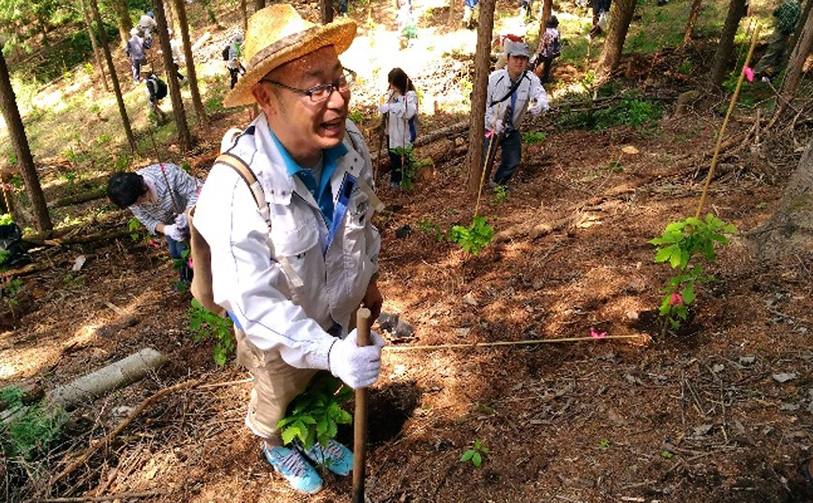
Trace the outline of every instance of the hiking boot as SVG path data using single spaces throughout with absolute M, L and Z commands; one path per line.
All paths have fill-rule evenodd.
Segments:
M 316 442 L 308 449 L 304 450 L 305 455 L 319 465 L 323 465 L 335 474 L 342 476 L 348 475 L 353 470 L 353 455 L 352 451 L 343 445 L 331 439 L 326 447 Z
M 322 479 L 311 465 L 307 463 L 302 455 L 298 450 L 278 446 L 270 447 L 264 444 L 263 449 L 264 457 L 274 470 L 282 475 L 289 483 L 293 489 L 309 494 L 314 494 L 318 492 L 322 489 Z

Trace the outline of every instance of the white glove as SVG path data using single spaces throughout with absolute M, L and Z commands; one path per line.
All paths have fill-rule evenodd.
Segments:
M 385 105 L 381 105 L 378 109 L 380 113 L 384 114 L 388 112 L 389 110 L 389 104 L 383 104 Z
M 187 215 L 184 213 L 179 213 L 174 221 L 174 225 L 182 229 L 187 229 L 188 227 L 188 222 Z
M 381 349 L 384 345 L 384 341 L 379 334 L 371 330 L 372 346 L 359 347 L 356 343 L 357 331 L 353 330 L 344 339 L 336 341 L 332 346 L 328 355 L 329 365 L 331 373 L 353 389 L 368 387 L 375 383 L 379 375 L 381 367 Z
M 497 119 L 497 120 L 494 126 L 493 132 L 496 136 L 500 134 L 504 131 L 505 127 L 502 119 Z
M 533 117 L 537 117 L 543 112 L 549 110 L 548 103 L 546 99 L 538 99 L 534 105 L 529 109 L 529 111 Z
M 183 228 L 174 224 L 170 225 L 164 225 L 164 235 L 176 241 L 184 241 L 186 237 Z

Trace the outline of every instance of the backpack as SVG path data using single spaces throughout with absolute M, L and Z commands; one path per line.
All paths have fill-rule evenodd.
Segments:
M 561 54 L 562 45 L 561 44 L 560 36 L 557 35 L 554 39 L 552 44 L 551 47 L 551 56 L 554 58 L 559 57 Z
M 194 219 L 195 205 L 187 210 L 187 214 L 190 236 L 190 256 L 194 271 L 190 291 L 195 299 L 207 309 L 221 316 L 226 317 L 225 309 L 215 303 L 213 299 L 211 259 L 211 251 L 209 245 L 194 226 Z M 256 204 L 261 215 L 270 229 L 271 225 L 270 211 L 265 199 L 263 190 L 255 174 L 241 158 L 233 154 L 223 153 L 216 158 L 214 165 L 223 164 L 235 170 L 245 182 L 251 191 Z
M 230 45 L 228 45 L 223 49 L 222 53 L 222 57 L 224 61 L 228 61 L 230 60 L 229 56 L 230 50 Z
M 417 114 L 408 120 L 408 126 L 410 138 L 410 143 L 414 143 L 417 136 L 419 127 L 418 128 Z
M 167 84 L 159 78 L 154 75 L 147 79 L 147 85 L 152 84 L 152 88 L 151 90 L 155 100 L 156 101 L 160 100 L 166 97 L 168 92 Z

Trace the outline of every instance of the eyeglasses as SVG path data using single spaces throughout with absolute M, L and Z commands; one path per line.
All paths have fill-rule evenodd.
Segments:
M 332 95 L 333 91 L 337 91 L 343 93 L 350 90 L 355 79 L 356 73 L 348 69 L 343 69 L 344 73 L 338 79 L 331 83 L 318 85 L 307 89 L 303 89 L 295 88 L 274 80 L 262 78 L 260 82 L 265 82 L 302 95 L 309 96 L 311 103 L 320 103 L 325 101 Z

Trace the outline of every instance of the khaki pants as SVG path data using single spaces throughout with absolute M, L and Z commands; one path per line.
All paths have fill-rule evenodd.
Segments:
M 246 423 L 255 434 L 266 439 L 278 439 L 277 423 L 284 417 L 288 404 L 298 395 L 303 393 L 318 370 L 311 369 L 299 369 L 286 364 L 278 351 L 262 351 L 248 340 L 243 331 L 235 327 L 235 333 L 237 341 L 237 361 L 249 370 L 254 378 L 253 388 L 247 414 Z

